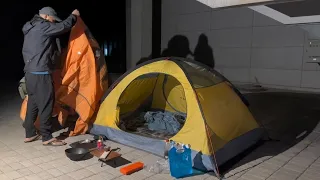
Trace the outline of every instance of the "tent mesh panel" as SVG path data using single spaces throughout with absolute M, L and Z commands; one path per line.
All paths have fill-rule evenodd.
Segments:
M 187 75 L 190 79 L 191 82 L 189 83 L 192 83 L 194 88 L 202 88 L 211 86 L 224 82 L 224 78 L 214 71 L 215 70 L 210 71 L 204 67 L 201 67 L 201 66 L 191 62 L 187 61 L 178 61 L 179 65 L 182 66 L 182 67 Z

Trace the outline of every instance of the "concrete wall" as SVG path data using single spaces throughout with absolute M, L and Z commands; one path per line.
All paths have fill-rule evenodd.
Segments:
M 126 39 L 127 55 L 126 59 L 127 65 L 127 69 L 134 67 L 137 62 L 143 57 L 149 57 L 152 51 L 152 0 L 126 0 Z
M 229 79 L 235 83 L 256 83 L 257 80 L 263 86 L 279 88 L 316 91 L 320 90 L 320 65 L 314 64 L 306 63 L 305 53 L 305 49 L 308 43 L 308 33 L 297 25 L 284 25 L 278 22 L 248 8 L 242 7 L 231 9 L 217 10 L 213 10 L 209 7 L 195 0 L 163 0 L 162 11 L 162 48 L 165 49 L 169 40 L 175 35 L 184 35 L 189 39 L 190 49 L 193 52 L 197 44 L 199 35 L 204 32 L 209 40 L 209 44 L 213 50 L 215 61 L 215 68 Z

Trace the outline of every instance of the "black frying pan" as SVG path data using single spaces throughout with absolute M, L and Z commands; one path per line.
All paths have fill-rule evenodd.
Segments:
M 69 148 L 65 150 L 65 153 L 66 155 L 69 159 L 74 161 L 78 161 L 84 158 L 88 153 L 97 149 L 97 148 L 90 149 L 80 148 Z

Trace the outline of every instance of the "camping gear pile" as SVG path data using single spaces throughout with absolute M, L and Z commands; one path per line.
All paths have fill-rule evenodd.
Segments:
M 65 153 L 68 158 L 73 161 L 77 161 L 86 160 L 85 156 L 86 157 L 92 158 L 94 156 L 98 157 L 98 161 L 102 162 L 101 167 L 103 167 L 103 164 L 108 164 L 108 162 L 112 161 L 114 165 L 118 163 L 114 162 L 122 155 L 117 152 L 121 148 L 117 148 L 111 149 L 111 147 L 105 147 L 104 141 L 106 140 L 103 136 L 103 135 L 98 138 L 95 136 L 94 140 L 89 140 L 87 139 L 82 141 L 76 142 L 71 145 L 72 147 L 65 150 Z M 121 168 L 120 167 L 120 172 L 125 175 L 129 175 L 142 169 L 143 169 L 144 165 L 142 162 L 138 162 L 132 163 L 129 161 L 128 160 L 126 164 L 131 163 L 131 164 L 128 165 Z M 93 146 L 96 145 L 96 147 L 90 149 L 87 147 L 91 147 Z M 101 145 L 99 142 L 102 142 L 102 147 Z M 87 146 L 85 147 L 80 147 L 82 146 Z M 120 166 L 122 165 L 124 164 L 120 164 Z
M 108 139 L 104 136 L 94 136 L 94 140 L 90 140 L 88 139 L 78 142 L 71 144 L 71 148 L 66 149 L 65 152 L 66 156 L 71 160 L 76 161 L 83 160 L 85 156 L 88 156 L 90 152 L 97 150 L 105 150 L 103 142 Z M 105 148 L 109 151 L 110 151 L 110 146 L 109 148 Z
M 94 136 L 94 140 L 90 140 L 88 139 L 70 144 L 71 148 L 67 148 L 65 151 L 66 156 L 71 160 L 74 161 L 80 161 L 89 159 L 93 157 L 94 156 L 98 158 L 98 161 L 102 162 L 102 164 L 110 161 L 114 161 L 117 158 L 121 156 L 122 155 L 116 152 L 120 150 L 120 148 L 115 148 L 111 149 L 111 147 L 107 147 L 104 142 L 107 140 L 105 136 L 101 135 L 102 136 Z
M 165 156 L 166 162 L 162 163 L 158 160 L 157 163 L 150 166 L 146 165 L 142 162 L 133 162 L 135 163 L 127 162 L 131 164 L 129 164 L 120 168 L 120 172 L 124 175 L 129 175 L 135 172 L 139 171 L 143 169 L 148 169 L 149 172 L 156 173 L 163 173 L 163 172 L 171 174 L 171 176 L 176 178 L 180 178 L 192 175 L 193 171 L 190 145 L 186 145 L 174 142 L 171 139 L 169 143 L 168 139 L 165 148 L 168 156 Z M 121 149 L 119 148 L 110 149 L 112 147 L 106 147 L 104 143 L 106 139 L 101 136 L 95 136 L 94 140 L 90 140 L 88 139 L 71 144 L 71 148 L 66 149 L 65 153 L 68 158 L 73 161 L 79 161 L 86 160 L 95 156 L 98 158 L 98 161 L 102 162 L 101 167 L 111 161 L 116 162 L 114 161 L 122 155 L 116 152 Z M 102 147 L 98 144 L 102 141 Z
M 103 94 L 108 89 L 108 80 L 106 63 L 104 57 L 103 52 L 85 24 L 79 16 L 75 25 L 71 30 L 67 49 L 62 54 L 60 63 L 61 67 L 56 69 L 52 74 L 53 78 L 56 98 L 55 97 L 56 103 L 54 109 L 53 115 L 58 115 L 58 120 L 61 126 L 65 127 L 67 123 L 68 117 L 76 113 L 78 117 L 73 128 L 70 129 L 69 136 L 84 134 L 90 129 L 100 105 L 100 100 Z M 20 118 L 24 121 L 26 113 L 28 97 L 25 85 L 24 78 L 22 78 L 19 85 L 19 93 L 24 100 L 20 112 Z M 36 128 L 39 129 L 39 117 L 35 123 Z

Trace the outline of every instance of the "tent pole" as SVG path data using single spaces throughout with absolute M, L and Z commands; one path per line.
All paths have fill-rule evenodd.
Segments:
M 210 148 L 212 152 L 212 156 L 213 162 L 215 165 L 214 172 L 218 179 L 222 179 L 220 174 L 219 169 L 215 155 L 215 154 L 212 143 L 211 138 L 209 132 L 208 126 L 206 122 L 205 123 L 205 124 L 207 135 L 209 139 Z

